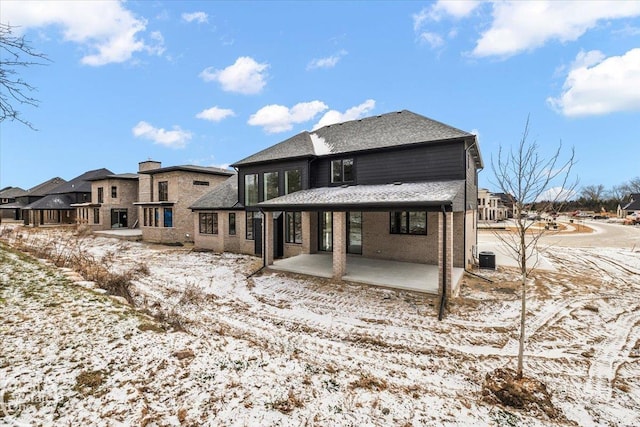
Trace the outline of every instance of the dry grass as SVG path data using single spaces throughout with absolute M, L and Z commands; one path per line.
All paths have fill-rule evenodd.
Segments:
M 290 389 L 288 393 L 287 397 L 271 402 L 268 406 L 285 414 L 289 414 L 295 409 L 304 407 L 304 403 L 302 399 L 295 395 L 293 389 Z
M 368 374 L 360 374 L 360 378 L 358 380 L 354 381 L 349 384 L 349 388 L 353 389 L 357 388 L 361 388 L 366 389 L 372 391 L 382 391 L 388 388 L 387 380 L 376 378 Z

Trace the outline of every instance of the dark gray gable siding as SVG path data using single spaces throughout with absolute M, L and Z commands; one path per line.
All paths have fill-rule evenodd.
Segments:
M 330 186 L 330 165 L 332 159 L 353 158 L 355 163 L 355 172 L 356 180 L 354 184 L 363 185 L 369 185 L 404 182 L 462 180 L 466 178 L 465 172 L 464 141 L 450 141 L 439 144 L 417 145 L 389 150 L 370 151 L 335 157 L 318 159 L 312 163 L 312 187 L 319 187 Z
M 478 186 L 477 185 L 477 170 L 476 165 L 471 154 L 465 149 L 465 154 L 463 155 L 466 159 L 466 203 L 465 210 L 473 210 L 477 209 Z
M 239 168 L 238 175 L 238 199 L 239 203 L 244 205 L 244 189 L 245 175 L 258 173 L 259 200 L 264 200 L 264 193 L 263 174 L 266 172 L 279 172 L 278 176 L 281 193 L 280 195 L 284 195 L 284 171 L 294 169 L 301 169 L 302 179 L 302 189 L 307 189 L 310 187 L 309 174 L 309 162 L 306 160 L 287 160 L 279 162 L 274 162 L 244 167 Z

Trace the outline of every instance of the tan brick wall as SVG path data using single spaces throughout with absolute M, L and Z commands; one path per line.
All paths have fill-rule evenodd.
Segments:
M 94 230 L 107 230 L 111 229 L 111 209 L 127 209 L 127 216 L 128 228 L 132 228 L 138 218 L 138 207 L 132 204 L 138 200 L 138 180 L 127 180 L 111 178 L 92 182 L 92 192 L 91 199 L 92 203 L 98 203 L 98 188 L 103 187 L 103 197 L 104 201 L 100 208 L 100 221 L 97 225 L 93 223 L 93 208 L 89 208 L 88 226 Z M 116 199 L 111 197 L 111 187 L 116 185 L 117 189 Z
M 464 250 L 465 236 L 464 230 L 465 222 L 465 212 L 453 212 L 453 228 L 455 231 L 453 234 L 453 266 L 459 268 L 464 268 L 465 264 L 465 248 Z
M 390 212 L 363 212 L 362 235 L 363 257 L 430 264 L 436 265 L 438 261 L 438 212 L 427 212 L 427 236 L 390 234 Z
M 158 198 L 158 183 L 164 181 L 168 182 L 168 201 L 173 202 L 173 227 L 169 228 L 142 226 L 143 240 L 147 241 L 168 243 L 173 242 L 185 242 L 194 240 L 194 215 L 189 207 L 198 199 L 226 180 L 227 176 L 214 175 L 203 173 L 183 171 L 169 171 L 153 174 L 153 188 L 152 197 L 155 202 Z M 210 186 L 192 185 L 195 180 L 209 182 Z
M 229 235 L 228 223 L 229 211 L 198 211 L 194 213 L 194 246 L 198 248 L 209 249 L 218 252 L 226 252 L 254 255 L 254 240 L 246 240 L 246 217 L 244 211 L 232 211 L 236 213 L 236 235 Z M 199 212 L 213 212 L 218 213 L 218 235 L 199 234 Z
M 477 231 L 476 220 L 477 212 L 474 210 L 467 211 L 465 216 L 466 220 L 466 245 L 465 264 L 466 268 L 471 268 L 475 262 L 473 255 L 473 248 L 477 242 Z

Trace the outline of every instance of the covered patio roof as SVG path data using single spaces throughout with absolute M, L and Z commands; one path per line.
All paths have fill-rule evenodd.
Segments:
M 465 180 L 460 180 L 447 181 L 422 182 L 410 183 L 397 183 L 378 185 L 364 185 L 325 187 L 303 190 L 259 203 L 257 206 L 263 209 L 272 211 L 283 210 L 364 210 L 408 208 L 435 209 L 445 205 L 448 210 L 455 210 L 457 204 L 463 204 Z
M 439 270 L 437 265 L 432 265 L 384 260 L 367 258 L 356 255 L 347 255 L 347 271 L 341 280 L 433 294 L 438 295 Z M 332 254 L 328 253 L 298 255 L 294 257 L 277 260 L 268 268 L 275 270 L 328 278 L 332 278 Z M 452 281 L 457 284 L 462 277 L 464 270 L 460 268 L 453 268 L 452 275 Z

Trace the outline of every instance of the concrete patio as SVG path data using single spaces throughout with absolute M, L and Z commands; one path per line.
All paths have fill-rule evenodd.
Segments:
M 438 266 L 422 264 L 373 259 L 355 255 L 347 255 L 347 272 L 342 280 L 373 285 L 434 294 L 438 294 Z M 304 254 L 289 258 L 276 260 L 268 267 L 274 270 L 328 278 L 332 278 L 332 253 L 320 253 L 318 254 Z M 462 268 L 453 268 L 452 279 L 454 283 L 458 283 L 464 272 Z

